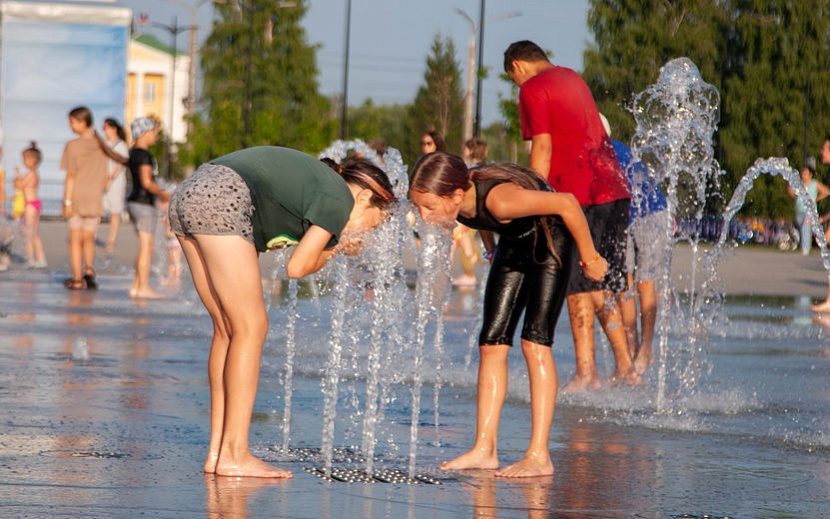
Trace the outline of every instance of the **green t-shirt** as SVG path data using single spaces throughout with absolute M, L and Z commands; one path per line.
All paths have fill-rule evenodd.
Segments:
M 322 162 L 311 156 L 296 150 L 279 147 L 262 146 L 244 149 L 215 159 L 210 163 L 226 166 L 237 172 L 247 185 L 250 191 L 254 208 L 252 218 L 254 242 L 259 252 L 296 245 L 311 225 L 316 225 L 333 234 L 328 246 L 334 246 L 338 241 L 342 230 L 348 221 L 354 202 L 353 197 L 346 183 L 339 174 Z

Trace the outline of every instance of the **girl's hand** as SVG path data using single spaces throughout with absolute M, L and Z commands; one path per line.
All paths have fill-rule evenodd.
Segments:
M 64 205 L 62 209 L 62 216 L 67 219 L 71 217 L 73 213 L 72 210 L 72 206 L 70 205 Z
M 606 260 L 598 254 L 587 262 L 581 260 L 580 264 L 582 267 L 585 277 L 594 281 L 601 281 L 605 276 L 608 270 L 608 264 Z

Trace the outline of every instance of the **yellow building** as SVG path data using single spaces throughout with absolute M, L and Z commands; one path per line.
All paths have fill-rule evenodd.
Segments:
M 125 128 L 129 128 L 130 122 L 137 117 L 148 116 L 161 120 L 165 131 L 172 136 L 174 142 L 180 143 L 186 140 L 186 124 L 184 119 L 186 112 L 184 101 L 188 94 L 189 55 L 181 51 L 177 51 L 174 61 L 171 48 L 163 44 L 153 36 L 146 34 L 135 34 L 130 43 L 127 64 L 127 78 L 125 108 Z

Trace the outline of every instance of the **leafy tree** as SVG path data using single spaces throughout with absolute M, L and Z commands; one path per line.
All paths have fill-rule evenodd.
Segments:
M 436 131 L 445 137 L 448 152 L 460 153 L 462 143 L 461 138 L 463 119 L 463 92 L 460 69 L 456 56 L 455 46 L 451 37 L 443 38 L 437 33 L 431 47 L 431 52 L 426 61 L 427 68 L 424 75 L 424 84 L 419 88 L 409 112 L 407 127 L 410 137 L 401 149 L 405 159 L 411 163 L 420 155 L 419 136 L 427 131 Z
M 521 122 L 521 117 L 518 102 L 518 95 L 519 89 L 505 73 L 501 73 L 499 78 L 510 85 L 510 96 L 506 97 L 499 93 L 499 110 L 503 118 L 504 139 L 506 140 L 506 150 L 492 156 L 501 158 L 494 160 L 502 160 L 524 164 L 529 164 L 529 155 L 527 152 L 527 147 L 522 145 Z
M 383 139 L 388 146 L 393 147 L 399 150 L 414 137 L 408 134 L 405 121 L 411 105 L 405 104 L 386 105 L 376 106 L 371 99 L 367 99 L 361 106 L 350 108 L 348 114 L 349 135 L 355 138 L 360 139 L 367 143 L 377 139 Z
M 756 159 L 773 156 L 789 158 L 791 166 L 799 169 L 806 154 L 816 156 L 830 122 L 830 113 L 822 109 L 830 105 L 830 71 L 828 65 L 830 22 L 827 17 L 830 2 L 792 2 L 781 0 L 763 2 L 743 0 L 735 0 L 729 3 L 733 14 L 733 31 L 730 35 L 730 55 L 726 62 L 728 74 L 724 83 L 724 123 L 720 133 L 724 151 L 723 163 L 729 173 L 730 184 L 734 186 Z M 749 193 L 743 212 L 763 216 L 792 215 L 793 202 L 787 195 L 784 181 L 763 175 Z M 805 113 L 811 122 L 805 139 L 804 133 Z M 806 90 L 810 80 L 809 98 Z
M 670 60 L 682 56 L 690 58 L 699 68 L 703 79 L 718 88 L 721 94 L 721 120 L 716 137 L 718 141 L 717 157 L 727 174 L 722 187 L 729 193 L 757 157 L 784 156 L 797 168 L 802 162 L 805 148 L 809 154 L 816 154 L 830 125 L 830 113 L 819 111 L 820 107 L 830 106 L 830 22 L 828 1 L 807 2 L 743 0 L 697 0 L 677 1 L 591 0 L 588 23 L 596 41 L 585 53 L 585 78 L 591 87 L 601 111 L 608 117 L 618 137 L 626 141 L 633 134 L 634 122 L 629 113 L 631 97 L 655 82 L 660 67 Z M 748 197 L 743 212 L 763 216 L 792 215 L 792 204 L 780 179 L 762 175 Z M 805 113 L 810 121 L 805 143 L 804 131 Z
M 307 1 L 299 0 L 289 7 L 277 0 L 240 0 L 214 4 L 217 20 L 210 35 L 201 50 L 201 62 L 204 73 L 204 116 L 194 117 L 194 129 L 191 139 L 194 164 L 246 146 L 278 144 L 309 151 L 322 150 L 335 136 L 336 124 L 331 115 L 329 101 L 318 93 L 316 48 L 307 43 L 305 31 L 300 22 L 307 10 Z

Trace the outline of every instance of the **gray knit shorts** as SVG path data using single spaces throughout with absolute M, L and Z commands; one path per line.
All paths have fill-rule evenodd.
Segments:
M 206 163 L 202 165 L 190 176 L 179 185 L 172 195 L 169 206 L 169 218 L 172 232 L 179 236 L 191 236 L 195 234 L 220 235 L 239 235 L 253 244 L 253 230 L 251 218 L 254 211 L 250 191 L 243 179 L 233 170 L 225 166 Z

